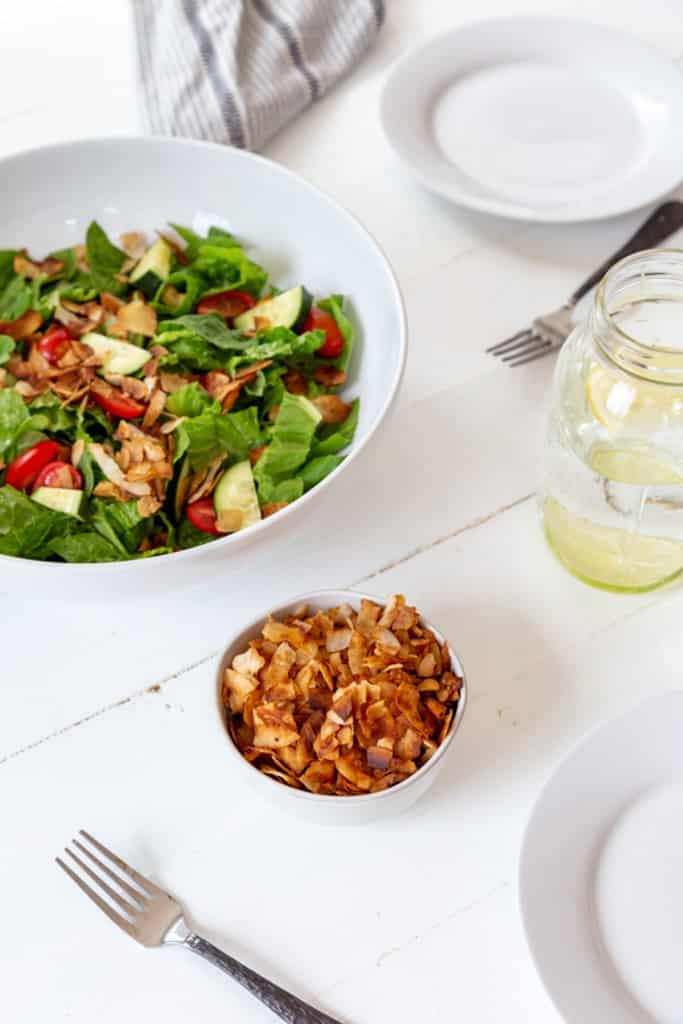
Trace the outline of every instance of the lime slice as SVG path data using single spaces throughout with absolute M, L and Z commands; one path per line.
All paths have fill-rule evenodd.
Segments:
M 591 468 L 601 476 L 611 481 L 642 486 L 665 484 L 683 484 L 683 477 L 676 467 L 649 453 L 636 450 L 597 447 L 591 451 L 589 459 Z
M 588 583 L 608 589 L 632 591 L 648 590 L 667 582 L 683 571 L 683 544 L 663 538 L 648 537 L 598 525 L 585 518 L 576 516 L 554 499 L 546 499 L 543 509 L 545 530 L 549 544 L 559 559 L 572 573 Z
M 251 467 L 249 461 L 244 461 L 234 465 L 223 474 L 214 492 L 214 505 L 217 515 L 218 527 L 226 532 L 234 532 L 252 525 L 261 520 L 261 512 Z
M 589 406 L 596 419 L 613 432 L 625 426 L 632 426 L 640 419 L 647 416 L 647 429 L 651 430 L 671 424 L 679 426 L 683 418 L 683 388 L 654 383 L 619 375 L 598 364 L 592 364 L 586 378 L 586 393 Z

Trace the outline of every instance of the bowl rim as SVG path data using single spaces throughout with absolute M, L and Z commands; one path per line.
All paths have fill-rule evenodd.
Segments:
M 331 608 L 345 599 L 351 604 L 359 604 L 363 598 L 378 603 L 387 600 L 365 592 L 344 588 L 329 588 L 304 593 L 282 602 L 268 612 L 260 614 L 248 624 L 242 627 L 220 654 L 215 676 L 214 695 L 219 727 L 233 758 L 237 760 L 252 780 L 260 779 L 263 786 L 269 786 L 262 792 L 275 796 L 277 789 L 282 790 L 284 799 L 296 799 L 321 806 L 345 805 L 349 807 L 364 806 L 397 796 L 426 775 L 443 760 L 451 746 L 461 724 L 467 704 L 468 688 L 467 676 L 462 661 L 453 647 L 437 627 L 423 616 L 419 616 L 420 624 L 433 632 L 439 643 L 446 643 L 453 663 L 462 678 L 460 697 L 449 732 L 432 757 L 413 774 L 399 783 L 376 793 L 353 795 L 348 798 L 335 794 L 318 794 L 288 786 L 270 779 L 245 759 L 237 748 L 227 728 L 227 718 L 222 700 L 223 675 L 229 653 L 244 634 L 256 634 L 270 615 L 279 616 L 292 606 L 301 603 L 317 603 Z
M 91 146 L 102 147 L 119 144 L 133 144 L 142 148 L 160 146 L 196 148 L 227 153 L 228 158 L 263 164 L 289 180 L 308 189 L 340 215 L 361 238 L 375 250 L 387 279 L 399 320 L 397 364 L 383 403 L 365 435 L 351 450 L 340 465 L 318 484 L 271 519 L 263 519 L 246 530 L 231 534 L 211 542 L 225 550 L 229 544 L 234 544 L 247 538 L 253 540 L 274 522 L 282 523 L 297 510 L 303 509 L 316 495 L 320 495 L 363 451 L 385 421 L 397 397 L 407 360 L 407 322 L 404 298 L 395 272 L 382 246 L 365 225 L 340 202 L 301 175 L 276 161 L 257 153 L 208 141 L 176 137 L 124 135 L 90 137 L 26 148 L 0 157 L 0 169 L 13 162 L 39 155 Z M 61 563 L 0 554 L 0 566 L 6 563 L 40 565 L 52 572 L 85 576 L 100 571 L 110 573 L 143 572 L 148 559 L 129 559 L 115 562 Z M 195 547 L 161 555 L 151 561 L 176 564 L 197 554 Z

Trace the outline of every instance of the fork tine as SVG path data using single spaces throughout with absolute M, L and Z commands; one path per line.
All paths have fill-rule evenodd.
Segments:
M 522 330 L 502 341 L 486 349 L 486 352 L 494 355 L 498 355 L 504 351 L 507 347 L 509 345 L 521 339 L 525 336 L 532 334 L 531 328 L 526 328 Z
M 147 894 L 132 886 L 124 880 L 101 861 L 84 845 L 76 839 L 72 839 L 72 844 L 92 861 L 99 869 L 103 873 L 112 880 L 125 892 L 134 899 L 143 904 L 148 898 Z
M 81 879 L 79 875 L 68 866 L 61 858 L 57 857 L 56 862 L 87 896 L 109 917 L 111 921 L 117 925 L 129 935 L 135 938 L 135 928 L 129 921 L 122 917 L 87 884 Z
M 530 331 L 527 337 L 513 345 L 508 346 L 504 351 L 498 353 L 498 357 L 505 362 L 515 358 L 520 354 L 535 347 L 541 339 L 540 335 L 534 331 Z
M 550 354 L 552 350 L 552 342 L 546 342 L 535 351 L 533 351 L 522 358 L 521 358 L 508 362 L 509 367 L 516 367 L 544 357 L 546 355 Z
M 101 853 L 107 857 L 114 864 L 126 875 L 134 881 L 150 896 L 167 896 L 165 892 L 155 885 L 107 848 L 87 832 L 81 829 L 78 833 L 82 836 Z
M 95 882 L 106 895 L 123 911 L 127 914 L 132 917 L 139 913 L 141 908 L 135 906 L 118 893 L 110 886 L 79 857 L 66 847 L 65 852 L 81 869 L 91 880 Z M 96 862 L 100 868 L 102 865 Z

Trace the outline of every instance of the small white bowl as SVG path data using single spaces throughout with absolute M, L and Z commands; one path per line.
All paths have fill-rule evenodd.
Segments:
M 436 781 L 464 714 L 467 688 L 463 667 L 453 648 L 448 644 L 453 669 L 463 680 L 459 702 L 448 734 L 434 755 L 410 777 L 394 786 L 376 793 L 356 796 L 321 795 L 293 788 L 269 778 L 246 760 L 233 742 L 227 727 L 227 717 L 222 698 L 224 669 L 231 665 L 234 657 L 246 649 L 250 640 L 258 636 L 268 616 L 264 615 L 243 628 L 226 649 L 219 663 L 216 679 L 216 691 L 218 718 L 228 753 L 245 778 L 266 799 L 315 823 L 336 825 L 343 824 L 360 825 L 404 811 L 418 800 Z M 302 595 L 287 603 L 271 610 L 270 614 L 278 620 L 292 613 L 304 603 L 314 610 L 324 610 L 346 603 L 358 610 L 362 598 L 378 602 L 377 596 L 349 590 L 324 590 Z M 447 642 L 442 634 L 428 621 L 421 617 L 421 624 L 432 632 L 440 643 Z

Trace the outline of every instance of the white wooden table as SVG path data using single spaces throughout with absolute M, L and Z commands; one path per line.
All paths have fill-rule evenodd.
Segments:
M 112 604 L 101 593 L 58 604 L 36 600 L 21 607 L 0 585 L 3 661 L 0 688 L 0 1015 L 7 1024 L 268 1021 L 270 1014 L 206 964 L 175 952 L 148 952 L 121 936 L 61 875 L 51 860 L 77 828 L 86 827 L 183 898 L 200 927 L 226 948 L 344 1020 L 358 1024 L 406 1024 L 447 1021 L 546 1024 L 559 1020 L 530 963 L 518 912 L 516 877 L 521 836 L 531 804 L 554 765 L 585 731 L 650 694 L 678 685 L 683 661 L 682 590 L 630 598 L 590 590 L 565 573 L 550 556 L 538 528 L 534 492 L 552 359 L 512 372 L 493 362 L 482 350 L 563 297 L 634 228 L 642 213 L 598 225 L 536 227 L 476 217 L 427 195 L 399 169 L 380 132 L 376 104 L 389 63 L 421 38 L 469 18 L 517 11 L 575 13 L 631 29 L 675 57 L 683 55 L 683 16 L 676 0 L 582 0 L 568 4 L 495 0 L 389 0 L 389 16 L 378 46 L 346 82 L 269 146 L 268 153 L 323 187 L 360 217 L 380 240 L 397 270 L 407 303 L 411 340 L 407 374 L 396 413 L 371 452 L 324 497 L 283 554 L 248 579 Z M 217 652 L 243 619 L 305 587 L 352 585 L 383 595 L 400 589 L 453 639 L 468 669 L 472 700 L 451 758 L 435 789 L 409 814 L 382 825 L 334 830 L 307 825 L 264 808 L 233 773 L 213 717 L 212 686 Z M 0 10 L 0 153 L 67 138 L 139 132 L 129 9 L 125 0 L 36 0 Z M 453 319 L 443 315 L 443 295 L 452 301 Z

